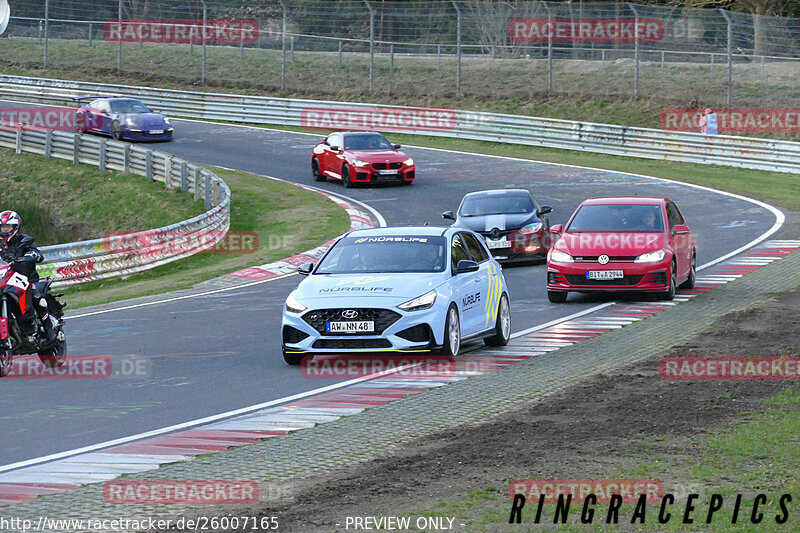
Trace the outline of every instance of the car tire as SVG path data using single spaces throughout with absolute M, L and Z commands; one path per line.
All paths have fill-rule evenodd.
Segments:
M 344 165 L 342 171 L 342 181 L 345 188 L 349 188 L 353 187 L 353 185 L 350 179 L 350 174 L 349 167 L 348 165 Z
M 455 304 L 451 304 L 450 308 L 448 309 L 444 332 L 444 343 L 441 352 L 445 356 L 456 357 L 460 351 L 461 341 L 461 336 L 460 321 L 457 308 Z
M 694 250 L 692 253 L 690 272 L 688 277 L 680 286 L 681 289 L 694 289 L 696 282 L 696 253 Z
M 548 300 L 552 303 L 563 303 L 567 300 L 568 292 L 566 291 L 560 291 L 548 290 L 547 292 Z
M 302 360 L 304 356 L 303 354 L 288 354 L 285 348 L 282 349 L 284 359 L 286 363 L 292 366 L 296 366 L 300 365 Z
M 319 167 L 319 163 L 317 158 L 312 158 L 312 173 L 314 180 L 318 182 L 322 182 L 326 181 L 326 176 L 322 174 Z
M 123 140 L 123 132 L 121 124 L 116 120 L 112 123 L 111 130 L 111 135 L 113 139 L 118 140 Z
M 484 339 L 484 343 L 488 346 L 504 346 L 508 344 L 511 333 L 511 322 L 510 307 L 507 296 L 503 294 L 498 305 L 498 312 L 495 327 L 495 334 Z
M 677 279 L 676 265 L 674 261 L 673 261 L 670 268 L 670 276 L 669 289 L 665 291 L 658 293 L 658 300 L 670 301 L 674 299 L 676 292 Z

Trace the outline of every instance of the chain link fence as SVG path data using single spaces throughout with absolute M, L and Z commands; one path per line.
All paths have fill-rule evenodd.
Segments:
M 481 97 L 528 97 L 538 94 L 577 94 L 630 96 L 691 95 L 699 101 L 717 105 L 792 105 L 797 101 L 800 70 L 800 19 L 757 16 L 718 10 L 602 2 L 552 2 L 432 1 L 427 2 L 283 0 L 254 3 L 241 1 L 97 0 L 90 3 L 73 0 L 47 0 L 30 7 L 14 6 L 8 32 L 13 39 L 0 41 L 0 56 L 13 57 L 15 64 L 38 64 L 63 70 L 96 67 L 128 75 L 218 86 L 314 94 L 377 94 L 432 98 L 463 95 Z

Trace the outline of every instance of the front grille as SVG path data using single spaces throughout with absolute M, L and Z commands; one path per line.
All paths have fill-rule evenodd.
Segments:
M 372 173 L 371 178 L 371 182 L 396 182 L 403 179 L 402 173 L 385 175 L 382 175 L 376 172 L 377 173 Z
M 291 326 L 284 326 L 282 334 L 283 342 L 285 344 L 295 344 L 299 342 L 308 337 L 308 334 Z
M 318 349 L 362 349 L 385 348 L 391 348 L 392 346 L 388 340 L 384 339 L 319 339 L 313 343 L 313 348 Z
M 567 274 L 565 277 L 570 285 L 583 286 L 624 286 L 637 285 L 643 277 L 642 275 L 626 275 L 622 278 L 610 280 L 587 279 L 584 275 L 571 275 Z
M 636 258 L 636 256 L 609 256 L 610 262 L 633 262 Z M 577 262 L 598 262 L 599 256 L 575 256 L 574 259 Z
M 398 162 L 394 163 L 373 163 L 373 168 L 377 170 L 396 169 L 400 169 L 402 166 L 402 162 Z
M 374 321 L 374 332 L 368 333 L 371 335 L 380 335 L 387 328 L 397 321 L 402 316 L 398 313 L 387 309 L 359 308 L 340 308 L 338 309 L 326 309 L 311 311 L 307 312 L 302 318 L 312 327 L 317 331 L 325 335 L 331 335 L 326 330 L 326 322 L 331 321 Z M 352 318 L 344 318 L 341 313 L 347 310 L 355 311 L 359 314 Z
M 411 342 L 428 342 L 432 337 L 430 327 L 426 324 L 421 324 L 405 329 L 395 335 L 402 338 Z
M 505 230 L 500 230 L 500 236 L 506 236 L 518 230 L 516 229 L 507 229 Z M 486 239 L 492 239 L 491 232 L 492 231 L 479 231 L 478 233 L 484 237 Z

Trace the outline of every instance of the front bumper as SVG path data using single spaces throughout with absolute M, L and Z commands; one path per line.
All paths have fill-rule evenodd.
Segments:
M 547 265 L 547 289 L 557 291 L 601 292 L 616 291 L 628 291 L 657 292 L 669 290 L 669 259 L 658 263 L 644 264 L 629 262 L 610 262 L 604 265 L 594 262 L 559 263 L 550 261 Z M 609 271 L 611 270 L 622 270 L 624 277 L 620 279 L 607 280 L 587 279 L 587 271 Z
M 151 134 L 149 130 L 129 129 L 127 128 L 123 130 L 123 137 L 124 139 L 140 141 L 160 141 L 172 139 L 174 129 L 172 128 L 167 129 L 161 134 Z
M 370 166 L 368 167 L 354 167 L 350 179 L 352 183 L 407 183 L 415 181 L 415 166 L 408 167 L 404 166 L 397 170 L 397 174 L 381 174 L 379 170 L 374 169 Z
M 516 230 L 512 230 L 504 235 L 508 242 L 508 246 L 501 248 L 492 248 L 490 244 L 493 240 L 488 232 L 478 232 L 484 237 L 490 252 L 497 260 L 505 263 L 522 262 L 545 259 L 550 247 L 550 243 L 546 236 L 550 234 L 542 231 L 526 234 L 521 233 Z
M 394 353 L 399 352 L 429 353 L 442 345 L 444 340 L 444 324 L 447 307 L 442 310 L 438 301 L 431 309 L 408 312 L 396 308 L 375 306 L 369 309 L 379 311 L 383 314 L 394 313 L 398 317 L 391 319 L 374 319 L 376 331 L 374 334 L 333 334 L 324 332 L 327 317 L 349 308 L 326 307 L 309 309 L 298 314 L 284 309 L 281 332 L 283 350 L 288 354 Z M 324 318 L 310 319 L 310 315 L 315 314 Z

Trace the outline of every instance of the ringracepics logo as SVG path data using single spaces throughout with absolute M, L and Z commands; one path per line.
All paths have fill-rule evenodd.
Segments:
M 662 379 L 671 381 L 692 380 L 753 380 L 757 381 L 768 380 L 784 381 L 789 380 L 800 380 L 800 357 L 792 356 L 760 356 L 756 357 L 738 356 L 714 356 L 710 357 L 663 357 L 660 362 L 660 374 Z
M 711 109 L 717 117 L 718 129 L 720 133 L 752 133 L 769 132 L 800 133 L 800 108 L 730 108 L 728 109 Z M 688 132 L 701 132 L 701 120 L 704 116 L 704 109 L 690 108 L 668 108 L 661 111 L 660 116 L 660 128 L 664 130 Z
M 259 34 L 258 22 L 254 20 L 220 20 L 207 20 L 204 25 L 203 20 L 135 20 L 107 21 L 104 25 L 104 40 L 112 42 L 126 42 L 171 43 L 186 44 L 191 43 L 228 44 L 251 43 L 257 42 Z
M 508 27 L 509 36 L 512 42 L 652 42 L 661 41 L 664 37 L 664 27 L 662 19 L 653 18 L 647 19 L 623 18 L 588 18 L 566 19 L 556 18 L 551 20 L 547 18 L 518 18 L 510 21 Z
M 301 127 L 312 130 L 349 130 L 372 131 L 440 131 L 451 130 L 456 127 L 456 112 L 451 109 L 395 107 L 372 107 L 368 108 L 356 107 L 351 108 L 343 107 L 341 108 L 306 108 L 301 111 Z
M 84 126 L 80 123 L 76 109 L 52 106 L 29 106 L 27 107 L 6 107 L 0 108 L 0 129 L 8 131 L 16 130 L 18 126 L 30 129 L 42 131 L 51 130 L 73 132 L 81 132 Z
M 252 481 L 211 480 L 149 481 L 131 481 L 115 480 L 106 482 L 103 489 L 103 494 L 105 502 L 113 504 L 252 504 L 258 501 L 259 489 L 258 484 Z
M 373 357 L 354 355 L 344 355 L 340 356 L 306 356 L 301 359 L 301 373 L 303 377 L 314 379 L 349 379 L 373 375 L 381 373 L 392 373 L 392 375 L 408 377 L 413 376 L 453 376 L 457 370 L 457 364 L 454 358 L 446 356 L 398 356 L 390 355 Z M 469 363 L 463 362 L 458 365 L 458 371 L 467 371 Z

